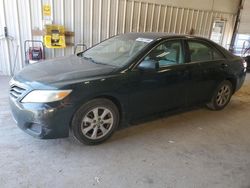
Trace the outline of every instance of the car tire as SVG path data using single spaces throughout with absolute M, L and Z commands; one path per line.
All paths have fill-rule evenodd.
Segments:
M 230 101 L 231 97 L 233 93 L 233 87 L 231 82 L 227 80 L 221 82 L 214 93 L 212 98 L 210 102 L 206 104 L 209 109 L 212 110 L 221 110 L 225 108 Z
M 105 141 L 112 136 L 119 124 L 119 112 L 117 107 L 112 101 L 102 98 L 94 99 L 88 102 L 81 106 L 75 114 L 72 120 L 72 125 L 71 125 L 73 136 L 79 141 L 87 145 L 94 145 L 99 144 Z

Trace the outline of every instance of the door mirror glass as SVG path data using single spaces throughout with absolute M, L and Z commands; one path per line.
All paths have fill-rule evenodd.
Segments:
M 159 67 L 159 63 L 157 61 L 153 60 L 144 60 L 139 64 L 138 68 L 139 70 L 150 71 L 154 71 L 158 69 Z

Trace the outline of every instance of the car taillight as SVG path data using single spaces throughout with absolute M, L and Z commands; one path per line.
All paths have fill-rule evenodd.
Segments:
M 247 62 L 244 60 L 242 60 L 242 65 L 243 63 L 244 68 L 247 68 Z

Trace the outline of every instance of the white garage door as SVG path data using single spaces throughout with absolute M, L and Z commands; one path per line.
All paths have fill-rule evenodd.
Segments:
M 244 3 L 242 14 L 241 16 L 239 29 L 238 33 L 241 34 L 250 34 L 250 18 L 249 14 L 250 6 L 250 0 L 245 0 Z

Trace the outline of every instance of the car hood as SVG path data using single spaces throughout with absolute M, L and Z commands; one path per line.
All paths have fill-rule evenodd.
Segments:
M 16 75 L 14 79 L 18 80 L 22 80 L 32 82 L 38 82 L 46 84 L 53 83 L 65 82 L 69 81 L 89 78 L 102 76 L 107 74 L 113 72 L 116 68 L 112 66 L 100 64 L 97 64 L 79 57 L 75 55 L 70 55 L 70 56 L 58 58 L 40 62 L 35 64 L 29 65 L 22 70 Z

